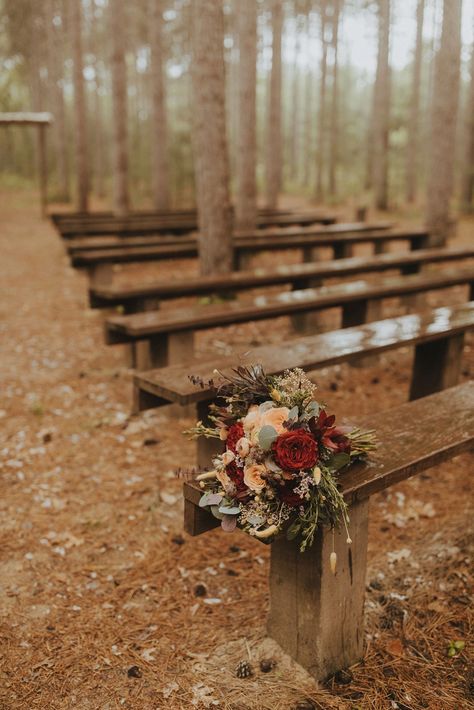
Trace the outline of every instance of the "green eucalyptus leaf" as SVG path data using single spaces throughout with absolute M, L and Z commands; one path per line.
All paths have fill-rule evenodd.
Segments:
M 259 433 L 259 443 L 260 447 L 264 450 L 269 450 L 273 442 L 277 439 L 278 435 L 277 431 L 270 425 L 266 425 L 262 427 Z
M 221 505 L 219 508 L 219 512 L 225 515 L 238 515 L 240 512 L 240 507 L 238 506 L 232 506 L 230 507 L 225 505 Z
M 345 466 L 350 463 L 351 458 L 349 454 L 343 452 L 339 452 L 332 456 L 329 460 L 327 466 L 332 470 L 338 471 Z

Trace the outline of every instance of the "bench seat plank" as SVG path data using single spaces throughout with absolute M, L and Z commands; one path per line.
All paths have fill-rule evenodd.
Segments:
M 268 375 L 279 375 L 286 369 L 299 368 L 308 371 L 344 362 L 349 362 L 356 358 L 404 346 L 412 346 L 422 342 L 429 342 L 448 336 L 453 336 L 474 328 L 474 301 L 460 306 L 438 308 L 419 314 L 412 314 L 358 326 L 290 340 L 280 345 L 273 344 L 256 347 L 241 356 L 216 357 L 205 362 L 198 361 L 185 365 L 174 365 L 134 375 L 134 388 L 149 394 L 148 405 L 153 407 L 169 403 L 189 404 L 208 400 L 214 395 L 208 387 L 200 388 L 191 383 L 188 376 L 192 374 L 201 377 L 204 383 L 216 378 L 215 368 L 222 372 L 230 372 L 237 360 L 241 364 L 261 363 Z
M 72 237 L 78 235 L 100 235 L 121 233 L 130 235 L 147 233 L 152 234 L 167 230 L 177 234 L 198 230 L 198 221 L 196 216 L 190 214 L 179 216 L 135 216 L 115 217 L 110 219 L 86 220 L 79 220 L 78 222 L 60 223 L 56 225 L 63 238 Z M 304 213 L 276 214 L 261 214 L 257 216 L 257 226 L 261 228 L 276 226 L 324 224 L 329 225 L 336 222 L 336 217 L 333 215 L 311 212 Z
M 442 248 L 434 249 L 424 249 L 411 252 L 388 253 L 370 257 L 357 257 L 328 261 L 277 266 L 271 269 L 261 268 L 250 271 L 234 272 L 224 276 L 192 277 L 185 280 L 164 281 L 163 279 L 135 286 L 121 286 L 113 285 L 91 288 L 89 292 L 91 307 L 108 307 L 121 304 L 132 304 L 138 300 L 153 297 L 161 300 L 194 295 L 231 292 L 242 289 L 247 289 L 289 283 L 296 283 L 302 280 L 336 278 L 365 273 L 377 272 L 387 270 L 474 257 L 474 247 L 461 247 L 449 249 Z
M 270 238 L 266 235 L 251 237 L 239 237 L 234 239 L 234 251 L 237 256 L 252 254 L 260 251 L 274 251 L 310 247 L 332 247 L 365 243 L 400 241 L 408 240 L 417 248 L 422 248 L 429 234 L 424 230 L 393 230 L 395 231 L 341 233 L 337 234 L 308 235 L 300 233 L 294 236 L 283 235 L 277 238 Z M 71 263 L 73 267 L 85 267 L 99 263 L 127 263 L 175 258 L 190 258 L 198 255 L 197 239 L 185 237 L 179 240 L 164 236 L 162 240 L 157 246 L 129 247 L 116 247 L 94 250 L 79 250 L 71 255 Z
M 130 342 L 159 334 L 201 329 L 275 317 L 352 304 L 432 290 L 441 289 L 474 281 L 474 266 L 461 269 L 446 270 L 441 273 L 425 274 L 388 278 L 381 284 L 371 284 L 362 280 L 310 289 L 282 293 L 275 295 L 263 295 L 243 301 L 147 312 L 109 318 L 106 322 L 106 334 L 109 343 L 118 342 Z
M 369 233 L 393 228 L 393 222 L 382 221 L 371 223 L 341 223 L 325 226 L 296 227 L 284 228 L 262 232 L 235 232 L 233 237 L 250 240 L 263 236 L 268 239 L 305 235 L 309 236 L 363 232 Z M 69 239 L 66 244 L 67 251 L 71 254 L 81 250 L 97 250 L 105 248 L 151 246 L 163 244 L 163 235 L 154 237 L 145 235 L 142 237 L 98 236 L 94 239 L 87 237 Z M 177 237 L 173 237 L 174 242 Z

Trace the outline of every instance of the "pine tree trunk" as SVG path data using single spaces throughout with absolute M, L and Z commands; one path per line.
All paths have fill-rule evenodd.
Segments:
M 127 89 L 125 51 L 125 24 L 124 0 L 114 0 L 113 4 L 109 6 L 110 18 L 110 27 L 112 34 L 112 53 L 111 62 L 112 84 L 113 114 L 113 153 L 114 175 L 114 213 L 119 216 L 127 214 L 129 207 L 128 174 L 127 117 Z
M 331 45 L 333 56 L 332 83 L 331 110 L 330 152 L 329 173 L 329 192 L 331 196 L 335 196 L 337 189 L 337 184 L 336 177 L 338 158 L 338 147 L 339 139 L 338 130 L 339 126 L 338 63 L 338 47 L 339 25 L 341 6 L 342 0 L 333 0 L 332 33 L 332 38 Z
M 278 203 L 278 197 L 281 187 L 282 165 L 281 124 L 281 111 L 282 67 L 281 48 L 283 16 L 282 11 L 282 3 L 278 0 L 271 0 L 272 32 L 272 63 L 270 80 L 267 122 L 266 167 L 266 203 L 268 208 L 275 209 Z
M 153 117 L 152 154 L 153 152 L 152 176 L 154 205 L 157 210 L 164 210 L 169 208 L 170 202 L 168 144 L 167 139 L 168 133 L 166 103 L 166 85 L 164 67 L 163 27 L 163 0 L 151 0 L 152 8 L 150 18 L 152 29 L 151 58 Z
M 237 172 L 236 218 L 236 228 L 243 230 L 254 230 L 256 225 L 257 208 L 256 193 L 256 70 L 257 10 L 255 0 L 239 0 L 237 11 L 238 15 L 237 19 L 239 39 L 238 96 L 238 145 L 236 166 Z
M 229 193 L 229 174 L 226 133 L 224 47 L 224 24 L 222 0 L 192 0 L 193 53 L 193 77 L 194 113 L 193 141 L 196 187 L 199 222 L 199 254 L 201 274 L 226 273 L 232 271 L 232 256 L 231 215 Z
M 420 93 L 423 40 L 423 26 L 424 18 L 425 0 L 418 0 L 417 11 L 417 23 L 416 40 L 413 69 L 412 88 L 410 107 L 406 164 L 406 198 L 408 202 L 414 202 L 416 195 L 418 167 L 418 147 L 419 125 Z
M 465 110 L 465 130 L 466 132 L 465 157 L 462 180 L 461 201 L 462 209 L 464 213 L 470 213 L 474 210 L 472 203 L 474 195 L 474 42 L 471 51 L 470 74 L 470 83 Z
M 320 29 L 322 48 L 321 67 L 319 93 L 318 124 L 317 147 L 316 186 L 315 197 L 318 202 L 322 201 L 324 197 L 324 186 L 323 182 L 324 166 L 324 155 L 326 120 L 326 100 L 327 78 L 327 42 L 326 38 L 327 16 L 327 0 L 322 0 L 320 8 L 321 16 L 321 31 Z
M 75 147 L 77 182 L 77 210 L 83 212 L 88 212 L 89 182 L 87 144 L 87 128 L 85 92 L 83 70 L 82 29 L 82 0 L 71 0 L 71 27 L 73 47 L 73 73 L 75 104 L 74 108 L 75 114 Z
M 63 89 L 63 69 L 64 65 L 63 46 L 64 20 L 62 16 L 62 25 L 59 31 L 55 27 L 53 20 L 58 13 L 56 0 L 49 0 L 48 33 L 48 74 L 50 81 L 54 119 L 53 134 L 56 157 L 56 167 L 58 186 L 58 197 L 60 201 L 69 201 L 70 197 L 69 186 L 68 155 L 64 98 Z
M 309 62 L 306 68 L 304 95 L 304 126 L 303 143 L 304 147 L 302 164 L 303 164 L 302 184 L 306 187 L 311 184 L 312 162 L 314 161 L 313 150 L 313 88 L 314 78 L 311 65 Z M 307 0 L 306 5 L 306 33 L 308 41 L 311 41 L 311 0 Z
M 456 129 L 459 98 L 460 68 L 460 53 L 461 47 L 460 32 L 462 8 L 462 0 L 444 0 L 442 29 L 440 46 L 436 59 L 433 96 L 430 155 L 427 193 L 426 224 L 431 236 L 430 245 L 434 247 L 446 244 L 450 228 L 450 204 L 453 188 L 453 175 Z
M 290 178 L 294 181 L 297 177 L 299 158 L 299 152 L 301 131 L 300 126 L 300 73 L 299 68 L 301 52 L 301 43 L 302 27 L 301 23 L 302 17 L 300 14 L 297 18 L 296 31 L 295 57 L 293 67 L 292 90 L 292 99 L 290 107 L 289 135 L 291 139 L 290 166 Z
M 390 0 L 379 0 L 378 9 L 379 26 L 378 33 L 378 48 L 377 69 L 375 85 L 374 118 L 373 140 L 374 144 L 373 161 L 373 179 L 375 204 L 378 209 L 384 210 L 388 209 L 388 160 L 389 138 L 390 100 L 390 78 L 389 55 L 390 25 Z

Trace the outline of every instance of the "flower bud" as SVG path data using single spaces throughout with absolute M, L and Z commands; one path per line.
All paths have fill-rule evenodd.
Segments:
M 313 470 L 313 477 L 316 484 L 318 486 L 321 480 L 321 469 L 317 466 L 315 466 Z
M 336 572 L 337 555 L 335 551 L 334 550 L 330 555 L 330 565 L 331 571 L 335 576 Z

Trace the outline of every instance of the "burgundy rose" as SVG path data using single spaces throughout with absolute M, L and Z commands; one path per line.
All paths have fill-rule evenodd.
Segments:
M 272 447 L 275 459 L 282 469 L 292 471 L 297 471 L 311 468 L 315 465 L 318 459 L 318 454 L 317 443 L 311 434 L 304 429 L 301 428 L 281 433 L 273 444 Z
M 305 501 L 291 488 L 286 486 L 278 490 L 278 495 L 280 499 L 290 507 L 296 507 L 302 504 Z
M 240 500 L 244 500 L 249 497 L 249 492 L 247 487 L 244 482 L 244 469 L 236 465 L 235 461 L 233 461 L 226 466 L 226 472 L 235 487 L 236 491 L 235 497 Z
M 236 454 L 236 445 L 239 440 L 244 436 L 244 430 L 243 426 L 241 422 L 237 422 L 232 425 L 229 429 L 226 441 L 226 448 Z
M 351 447 L 350 439 L 346 436 L 343 429 L 335 426 L 335 415 L 329 415 L 322 409 L 317 419 L 314 416 L 309 422 L 310 429 L 319 443 L 325 447 L 335 452 L 339 452 L 350 453 Z

